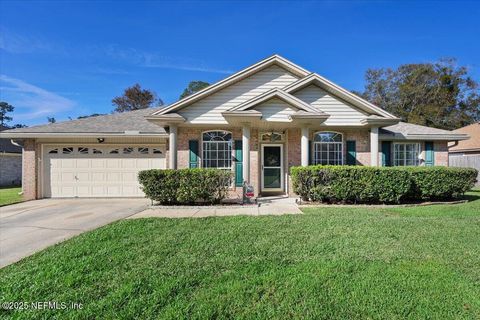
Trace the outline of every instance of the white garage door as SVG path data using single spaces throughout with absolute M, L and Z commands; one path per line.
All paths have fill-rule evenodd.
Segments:
M 144 197 L 137 179 L 138 171 L 155 168 L 163 169 L 166 167 L 165 156 L 165 149 L 163 145 L 141 145 L 101 146 L 97 145 L 61 146 L 44 146 L 44 163 L 43 184 L 45 197 Z

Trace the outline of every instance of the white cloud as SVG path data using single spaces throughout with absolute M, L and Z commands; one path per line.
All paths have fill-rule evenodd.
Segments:
M 72 109 L 76 104 L 74 101 L 21 80 L 4 75 L 0 75 L 0 82 L 2 86 L 0 87 L 1 99 L 6 101 L 15 107 L 14 118 L 14 122 L 21 122 L 27 120 L 33 120 L 40 119 L 44 120 L 46 116 L 53 116 L 61 112 Z
M 0 27 L 0 49 L 10 53 L 21 53 L 44 52 L 49 52 L 53 50 L 52 45 L 43 39 L 36 37 L 20 35 L 16 33 L 10 31 L 3 27 Z
M 132 48 L 121 48 L 115 45 L 109 45 L 104 50 L 107 55 L 117 60 L 129 63 L 137 66 L 149 68 L 159 68 L 179 70 L 205 72 L 211 73 L 230 74 L 234 71 L 213 67 L 208 65 L 203 61 L 196 59 L 181 57 L 174 58 L 160 55 L 156 53 L 142 51 Z

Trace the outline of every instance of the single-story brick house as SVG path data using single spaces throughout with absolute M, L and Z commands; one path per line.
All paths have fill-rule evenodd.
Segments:
M 17 186 L 21 184 L 22 172 L 22 149 L 20 146 L 12 144 L 11 139 L 0 139 L 0 187 L 9 186 Z M 0 125 L 0 132 L 8 129 L 7 127 Z
M 468 139 L 468 135 L 400 122 L 397 117 L 366 101 L 317 74 L 309 71 L 279 56 L 274 55 L 242 70 L 196 93 L 166 107 L 101 116 L 40 126 L 10 130 L 0 135 L 21 141 L 24 147 L 24 194 L 26 198 L 61 197 L 121 197 L 142 196 L 136 177 L 138 170 L 153 168 L 192 168 L 201 167 L 231 170 L 235 178 L 231 188 L 231 195 L 236 198 L 242 193 L 242 181 L 248 181 L 254 188 L 256 195 L 292 194 L 289 170 L 292 166 L 313 164 L 390 166 L 388 165 L 448 165 L 447 141 Z

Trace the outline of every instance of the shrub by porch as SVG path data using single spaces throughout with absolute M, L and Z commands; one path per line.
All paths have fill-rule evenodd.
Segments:
M 416 201 L 446 199 L 455 199 L 462 195 L 473 187 L 478 173 L 476 169 L 470 168 L 424 167 L 378 167 L 342 166 L 319 166 L 295 167 L 291 170 L 294 192 L 305 200 L 339 203 L 399 203 L 409 201 Z
M 159 169 L 146 170 L 139 172 L 138 178 L 146 197 L 162 204 L 182 204 L 207 203 L 209 204 L 218 203 L 228 195 L 228 190 L 232 180 L 232 175 L 230 171 L 213 169 L 183 169 L 175 170 L 169 169 L 165 170 Z

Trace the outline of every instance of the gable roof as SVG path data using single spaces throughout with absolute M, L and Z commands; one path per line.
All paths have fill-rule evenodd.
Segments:
M 158 115 L 168 113 L 180 109 L 206 97 L 234 83 L 242 80 L 252 75 L 273 65 L 277 65 L 287 70 L 300 77 L 304 77 L 310 73 L 308 71 L 286 59 L 276 54 L 275 54 L 226 78 L 199 91 L 191 95 L 172 104 L 167 107 L 152 114 L 153 115 Z
M 480 122 L 478 122 L 455 130 L 452 132 L 459 133 L 467 134 L 471 137 L 468 140 L 462 141 L 455 145 L 450 147 L 449 150 L 451 152 L 480 151 Z
M 267 91 L 242 103 L 235 107 L 227 111 L 243 111 L 251 108 L 260 104 L 276 98 L 281 100 L 290 105 L 298 109 L 314 113 L 323 113 L 308 104 L 297 98 L 289 94 L 278 88 L 274 88 Z
M 310 85 L 317 85 L 328 92 L 350 103 L 356 107 L 364 111 L 388 118 L 397 119 L 397 117 L 380 108 L 365 100 L 345 89 L 325 78 L 315 73 L 312 73 L 307 76 L 287 86 L 283 90 L 288 93 L 292 93 L 302 89 Z
M 150 114 L 163 108 L 162 106 L 155 108 L 143 109 L 132 111 L 92 117 L 81 119 L 52 123 L 53 124 L 41 125 L 23 128 L 18 128 L 4 131 L 0 133 L 0 137 L 4 136 L 13 138 L 22 137 L 38 137 L 42 135 L 62 135 L 89 134 L 96 135 L 100 134 L 121 135 L 149 135 L 166 135 L 165 129 L 155 124 L 148 121 L 145 116 Z

